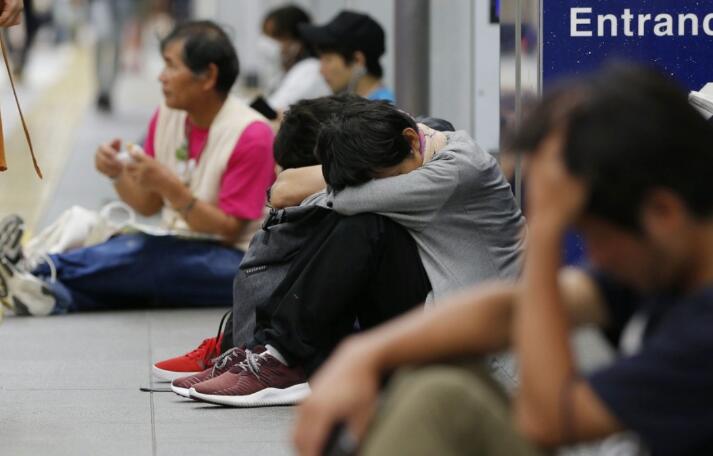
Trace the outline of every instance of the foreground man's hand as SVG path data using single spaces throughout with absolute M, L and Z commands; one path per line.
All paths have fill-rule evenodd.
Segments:
M 337 424 L 344 423 L 348 431 L 360 441 L 366 431 L 374 413 L 379 392 L 380 373 L 369 353 L 357 337 L 346 341 L 313 378 L 310 382 L 312 394 L 298 409 L 296 422 L 293 432 L 293 442 L 300 456 L 318 456 L 322 454 L 329 434 Z
M 535 222 L 539 225 L 543 224 L 551 228 L 563 228 L 572 223 L 583 210 L 588 197 L 588 193 L 585 182 L 572 176 L 567 170 L 562 152 L 564 138 L 558 133 L 554 133 L 544 139 L 537 153 L 532 157 L 529 165 L 527 202 L 532 226 Z

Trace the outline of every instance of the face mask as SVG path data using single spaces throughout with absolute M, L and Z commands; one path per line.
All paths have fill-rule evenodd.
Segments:
M 291 68 L 293 65 L 299 61 L 302 51 L 302 45 L 298 42 L 292 42 L 282 47 L 281 52 L 281 59 L 282 67 L 287 70 Z
M 275 82 L 279 80 L 282 74 L 282 59 L 280 46 L 277 41 L 262 34 L 257 40 L 256 47 L 260 71 L 260 75 L 264 85 L 270 88 Z
M 256 49 L 259 56 L 266 61 L 277 62 L 281 61 L 281 51 L 279 43 L 275 40 L 265 35 L 259 35 L 256 45 Z

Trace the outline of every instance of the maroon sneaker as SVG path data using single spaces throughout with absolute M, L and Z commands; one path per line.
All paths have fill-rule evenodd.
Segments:
M 212 366 L 198 373 L 178 378 L 172 381 L 170 386 L 172 391 L 183 397 L 190 398 L 189 389 L 194 385 L 216 377 L 226 372 L 234 366 L 245 360 L 245 351 L 241 348 L 234 348 L 224 353 L 217 358 Z
M 221 375 L 210 380 L 194 385 L 189 391 L 190 397 L 208 402 L 235 407 L 247 407 L 289 405 L 297 404 L 309 395 L 310 391 L 305 374 L 300 367 L 290 368 L 272 356 L 266 351 L 258 354 L 246 350 L 246 359 Z

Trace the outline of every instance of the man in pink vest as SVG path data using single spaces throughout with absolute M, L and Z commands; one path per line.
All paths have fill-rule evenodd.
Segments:
M 49 261 L 34 268 L 20 258 L 0 257 L 0 278 L 6 282 L 7 294 L 5 298 L 17 314 L 42 315 L 82 310 L 151 305 L 201 305 L 230 306 L 232 302 L 232 282 L 248 243 L 262 219 L 267 189 L 274 179 L 273 134 L 270 126 L 262 116 L 229 93 L 239 73 L 239 64 L 235 49 L 224 31 L 212 22 L 198 21 L 180 25 L 160 44 L 166 66 L 159 77 L 165 100 L 151 119 L 144 149 L 128 147 L 129 153 L 120 152 L 121 142 L 118 138 L 98 148 L 95 159 L 97 170 L 111 179 L 121 200 L 143 215 L 161 214 L 163 236 L 140 233 L 118 235 L 99 245 L 50 256 Z M 56 269 L 56 281 L 46 280 L 52 269 Z

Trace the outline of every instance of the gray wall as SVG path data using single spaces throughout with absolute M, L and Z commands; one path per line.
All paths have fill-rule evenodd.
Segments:
M 499 138 L 499 27 L 489 23 L 489 2 L 485 0 L 431 0 L 430 15 L 430 84 L 429 93 L 430 114 L 448 119 L 459 129 L 465 129 L 472 133 L 484 149 L 497 150 Z M 200 0 L 195 3 L 198 16 L 214 18 L 233 29 L 242 65 L 245 72 L 255 69 L 258 60 L 254 44 L 259 35 L 263 15 L 272 8 L 287 2 L 283 0 Z M 385 71 L 385 83 L 392 88 L 396 86 L 394 66 L 395 0 L 294 0 L 309 11 L 316 22 L 325 22 L 342 9 L 352 9 L 370 14 L 384 27 L 387 37 L 387 49 L 382 61 Z

